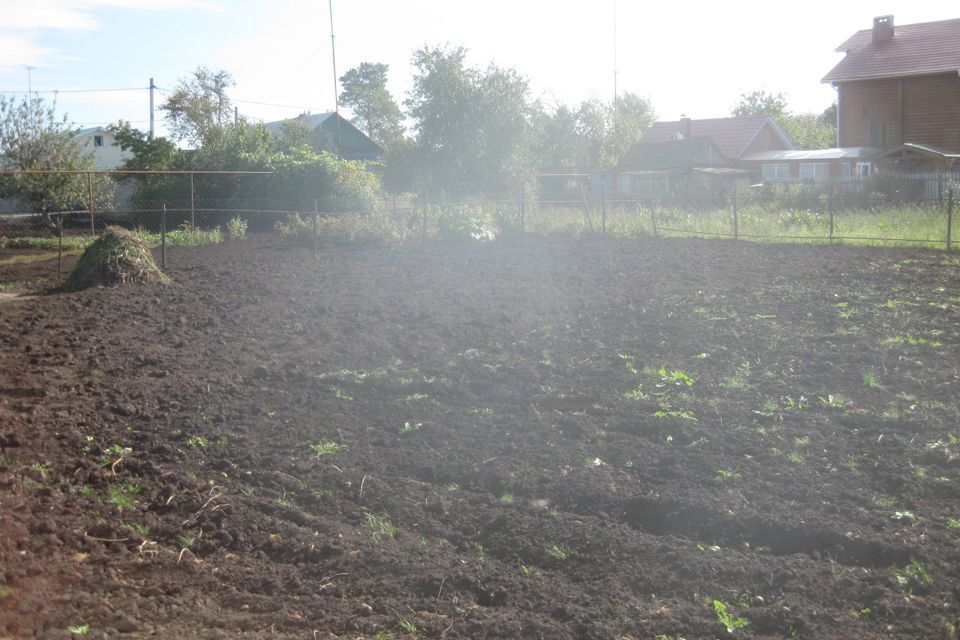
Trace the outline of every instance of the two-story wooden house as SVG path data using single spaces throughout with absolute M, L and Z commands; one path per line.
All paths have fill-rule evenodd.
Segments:
M 925 156 L 940 168 L 949 168 L 960 149 L 960 19 L 896 26 L 892 15 L 875 17 L 872 28 L 856 32 L 836 50 L 847 54 L 822 80 L 834 86 L 838 93 L 838 138 L 840 147 L 874 147 L 885 151 L 887 156 L 905 152 Z

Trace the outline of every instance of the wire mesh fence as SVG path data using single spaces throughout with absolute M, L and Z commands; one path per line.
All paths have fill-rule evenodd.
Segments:
M 690 236 L 771 242 L 836 243 L 914 246 L 952 249 L 957 239 L 952 225 L 957 189 L 950 180 L 940 180 L 940 191 L 930 191 L 925 182 L 921 198 L 904 198 L 901 191 L 889 197 L 847 189 L 812 189 L 810 185 L 748 187 L 742 184 L 711 185 L 709 192 L 678 192 L 637 197 L 596 187 L 596 179 L 571 191 L 519 190 L 511 195 L 451 202 L 439 196 L 390 195 L 362 210 L 324 211 L 321 196 L 284 199 L 256 195 L 257 175 L 151 175 L 117 175 L 109 199 L 91 193 L 92 181 L 80 176 L 80 185 L 87 187 L 86 202 L 79 196 L 63 202 L 10 198 L 0 199 L 0 250 L 55 254 L 59 266 L 64 256 L 81 252 L 110 224 L 136 230 L 152 247 L 193 246 L 218 243 L 252 234 L 275 234 L 280 240 L 312 247 L 315 252 L 328 243 L 411 242 L 490 240 L 500 235 L 535 234 L 597 235 L 622 238 Z M 0 267 L 16 256 L 0 255 Z M 174 179 L 180 181 L 179 189 L 169 188 Z

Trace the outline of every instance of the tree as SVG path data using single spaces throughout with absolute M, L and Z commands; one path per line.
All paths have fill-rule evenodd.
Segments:
M 834 147 L 836 143 L 836 105 L 825 110 L 823 114 L 807 113 L 793 114 L 788 108 L 786 97 L 781 93 L 772 94 L 765 91 L 755 91 L 748 94 L 741 94 L 740 102 L 731 110 L 733 116 L 767 115 L 774 119 L 798 149 L 818 149 Z
M 55 117 L 55 103 L 46 106 L 42 98 L 30 96 L 19 101 L 0 95 L 0 167 L 5 171 L 52 170 L 59 171 L 95 171 L 93 156 L 85 153 L 72 140 L 78 131 L 67 126 L 67 116 L 60 120 Z M 92 195 L 94 206 L 101 210 L 112 203 L 114 188 L 112 181 L 102 174 L 62 173 L 58 174 L 23 174 L 4 177 L 0 184 L 0 197 L 16 197 L 33 211 L 45 213 L 52 211 L 75 210 L 88 207 Z
M 417 69 L 407 106 L 409 115 L 413 121 L 415 134 L 413 155 L 417 169 L 422 172 L 428 187 L 456 194 L 480 193 L 499 194 L 518 188 L 533 167 L 532 148 L 534 110 L 527 100 L 529 90 L 527 80 L 512 70 L 489 65 L 485 70 L 465 66 L 466 49 L 459 47 L 451 49 L 427 47 L 414 52 L 413 64 Z
M 124 161 L 123 168 L 130 170 L 163 170 L 172 168 L 178 156 L 177 146 L 163 137 L 153 137 L 141 130 L 133 127 L 130 123 L 121 120 L 108 128 L 122 150 L 131 152 L 131 156 Z
M 387 148 L 394 146 L 403 135 L 403 116 L 399 106 L 395 103 L 386 86 L 389 65 L 380 63 L 364 63 L 347 71 L 340 79 L 343 90 L 340 96 L 340 102 L 352 110 L 354 117 L 351 121 L 372 139 Z
M 172 135 L 177 141 L 186 140 L 195 146 L 200 146 L 206 143 L 209 137 L 232 121 L 232 105 L 226 91 L 235 84 L 231 75 L 225 70 L 213 71 L 204 66 L 199 66 L 189 77 L 180 79 L 176 88 L 159 109 L 166 112 L 166 118 Z
M 777 120 L 788 114 L 786 96 L 782 93 L 773 94 L 763 90 L 741 94 L 739 103 L 732 108 L 732 116 L 737 117 L 764 115 L 769 116 Z
M 538 148 L 539 171 L 551 173 L 583 173 L 612 167 L 639 140 L 656 117 L 649 100 L 628 92 L 617 98 L 615 103 L 611 104 L 595 100 L 585 101 L 575 110 L 565 105 L 558 106 L 552 114 L 540 116 Z

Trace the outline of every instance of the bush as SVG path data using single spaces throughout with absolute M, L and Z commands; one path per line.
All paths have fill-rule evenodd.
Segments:
M 242 240 L 246 238 L 246 236 L 248 225 L 246 220 L 238 216 L 229 220 L 226 226 L 228 238 L 232 240 Z
M 383 212 L 364 214 L 351 214 L 319 217 L 317 223 L 317 238 L 320 243 L 350 244 L 397 244 L 409 236 L 409 230 L 402 220 L 395 219 Z M 283 240 L 310 246 L 313 241 L 313 227 L 312 220 L 293 213 L 286 222 L 277 223 L 276 228 Z

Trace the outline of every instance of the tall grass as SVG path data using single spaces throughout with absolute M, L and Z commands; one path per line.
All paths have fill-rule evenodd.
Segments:
M 832 239 L 836 243 L 863 245 L 903 244 L 937 248 L 945 247 L 947 228 L 947 214 L 943 209 L 926 206 L 906 205 L 865 211 L 842 211 L 834 214 Z M 734 219 L 732 209 L 689 210 L 674 208 L 652 208 L 648 206 L 615 206 L 608 209 L 606 217 L 606 232 L 619 238 L 654 234 L 654 221 L 658 235 L 671 237 L 693 235 L 713 237 L 734 237 Z M 831 239 L 829 214 L 810 211 L 782 211 L 751 205 L 737 210 L 737 234 L 741 239 L 774 242 L 826 243 Z M 600 207 L 592 205 L 589 212 L 581 205 L 577 207 L 539 207 L 527 212 L 525 228 L 528 232 L 544 234 L 601 232 L 602 222 Z M 960 241 L 960 232 L 953 230 L 953 241 Z
M 167 242 L 169 246 L 200 246 L 219 243 L 223 241 L 223 235 L 219 227 L 208 229 L 184 227 L 167 232 Z M 59 244 L 59 238 L 55 237 L 36 236 L 18 237 L 9 238 L 0 236 L 0 249 L 18 249 L 52 251 L 57 251 Z M 62 241 L 64 250 L 84 250 L 100 236 L 86 235 L 79 236 L 65 236 Z M 141 230 L 135 233 L 151 247 L 160 246 L 162 239 L 161 234 L 147 231 Z

